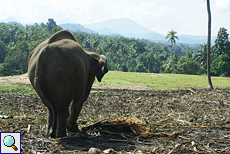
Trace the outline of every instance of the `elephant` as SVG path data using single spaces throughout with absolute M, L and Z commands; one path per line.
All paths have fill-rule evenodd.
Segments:
M 47 128 L 46 137 L 57 138 L 67 136 L 66 129 L 71 132 L 79 132 L 77 122 L 76 122 L 81 110 L 83 104 L 87 99 L 95 79 L 95 76 L 100 83 L 105 74 L 108 72 L 107 64 L 107 60 L 104 55 L 100 55 L 95 52 L 85 50 L 76 40 L 70 32 L 66 30 L 61 30 L 37 46 L 30 54 L 28 60 L 28 77 L 33 87 L 48 110 Z

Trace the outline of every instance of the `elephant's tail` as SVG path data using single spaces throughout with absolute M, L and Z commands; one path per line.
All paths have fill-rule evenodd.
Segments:
M 42 61 L 44 61 L 45 55 L 47 52 L 45 51 L 49 50 L 48 47 L 44 47 L 41 51 L 36 65 L 35 73 L 34 86 L 36 91 L 40 97 L 42 101 L 45 105 L 47 107 L 52 111 L 53 117 L 55 117 L 55 110 L 52 104 L 46 97 L 43 92 L 41 87 L 42 83 L 42 72 L 43 74 L 42 69 L 43 65 Z

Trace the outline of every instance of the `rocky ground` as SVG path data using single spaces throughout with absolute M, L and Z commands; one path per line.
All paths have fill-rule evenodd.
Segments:
M 83 133 L 73 134 L 68 133 L 68 137 L 56 139 L 45 138 L 46 124 L 47 115 L 45 107 L 40 100 L 37 95 L 32 94 L 28 95 L 19 90 L 9 90 L 0 92 L 0 132 L 21 132 L 22 136 L 22 153 L 85 153 L 90 152 L 95 153 L 95 149 L 89 149 L 93 147 L 106 153 L 166 153 L 170 154 L 175 153 L 230 153 L 230 121 L 229 117 L 230 97 L 230 89 L 216 89 L 212 91 L 201 89 L 195 89 L 171 91 L 145 91 L 118 89 L 93 89 L 100 92 L 95 92 L 91 93 L 88 99 L 84 104 L 81 114 L 78 121 Z

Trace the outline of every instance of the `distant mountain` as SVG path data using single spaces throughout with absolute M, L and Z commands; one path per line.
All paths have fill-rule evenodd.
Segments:
M 176 42 L 180 43 L 191 44 L 202 44 L 207 43 L 207 36 L 198 36 L 184 35 L 180 35 L 178 36 L 179 40 Z M 213 42 L 211 42 L 213 45 L 216 38 L 216 36 L 212 37 L 211 40 Z
M 18 23 L 22 23 L 20 21 L 13 17 L 9 17 L 4 20 L 0 22 L 9 23 L 15 22 Z
M 96 33 L 96 32 L 87 28 L 86 28 L 83 26 L 79 24 L 76 24 L 69 23 L 65 24 L 60 24 L 59 26 L 66 30 L 75 31 L 77 31 L 89 33 Z
M 119 34 L 125 37 L 133 38 L 146 39 L 154 41 L 159 42 L 167 43 L 167 39 L 166 41 L 165 38 L 166 36 L 163 35 L 153 31 L 139 24 L 132 20 L 127 18 L 122 18 L 124 19 L 111 19 L 96 23 L 85 25 L 84 26 L 89 29 L 91 29 L 103 35 L 110 35 L 110 36 L 114 34 L 118 35 Z M 200 36 L 182 35 L 178 35 L 179 39 L 177 42 L 177 43 L 186 44 L 203 44 L 207 42 L 207 36 Z M 216 37 L 212 37 L 212 42 L 213 44 Z
M 125 37 L 134 38 L 146 39 L 155 40 L 161 40 L 165 37 L 164 36 L 158 33 L 154 32 L 147 28 L 139 24 L 132 20 L 127 18 L 122 18 L 124 19 L 111 19 L 107 20 L 97 23 L 90 24 L 86 25 L 84 25 L 85 27 L 93 30 L 99 33 L 99 34 L 108 35 L 112 35 L 116 34 L 117 35 L 121 35 Z
M 124 19 L 111 19 L 96 23 L 85 25 L 84 25 L 85 27 L 96 31 L 100 29 L 106 28 L 111 30 L 122 35 L 137 34 L 149 33 L 152 31 L 135 22 L 134 21 L 127 18 L 122 18 Z
M 102 35 L 111 35 L 109 36 L 116 35 L 121 35 L 119 33 L 115 32 L 112 30 L 108 28 L 100 28 L 102 29 L 98 29 L 97 32 Z
M 167 43 L 167 40 L 165 39 L 165 35 L 160 34 L 151 30 L 136 22 L 132 20 L 127 18 L 122 18 L 124 19 L 111 19 L 96 23 L 85 25 L 77 24 L 73 23 L 61 24 L 59 26 L 66 30 L 75 31 L 97 34 L 113 36 L 121 36 L 131 38 L 146 39 L 151 40 L 156 42 Z M 182 35 L 178 35 L 179 39 L 178 41 L 177 39 L 177 43 L 184 44 L 205 44 L 207 41 L 207 36 L 200 36 Z M 13 17 L 10 17 L 0 22 L 2 22 L 10 24 L 18 24 L 22 26 L 23 26 L 21 22 Z M 212 42 L 211 42 L 213 45 L 216 38 L 216 36 L 211 38 Z
M 165 36 L 160 34 L 153 31 L 152 32 L 145 34 L 141 34 L 133 36 L 134 37 L 142 39 L 146 39 L 159 42 L 164 42 L 165 40 Z
M 0 21 L 1 22 L 12 25 L 17 25 L 21 27 L 22 28 L 24 28 L 24 25 L 20 23 L 20 21 L 12 17 L 10 17 L 2 21 Z

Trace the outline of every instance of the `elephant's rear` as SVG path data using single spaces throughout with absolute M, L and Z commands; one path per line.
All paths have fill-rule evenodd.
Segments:
M 47 135 L 51 133 L 51 137 L 57 137 L 66 136 L 67 119 L 69 114 L 68 112 L 68 108 L 72 100 L 79 95 L 79 91 L 84 91 L 86 86 L 87 78 L 87 64 L 86 56 L 83 50 L 79 47 L 77 43 L 73 41 L 63 39 L 63 40 L 46 45 L 41 48 L 37 48 L 40 50 L 34 50 L 30 56 L 28 67 L 28 73 L 31 83 L 43 102 L 49 110 L 49 114 L 48 127 Z
M 28 75 L 31 83 L 45 105 L 47 106 L 49 114 L 47 135 L 53 137 L 61 137 L 66 136 L 66 127 L 69 131 L 74 132 L 78 131 L 78 127 L 76 121 L 80 113 L 83 104 L 86 100 L 88 96 L 96 76 L 99 82 L 100 82 L 104 74 L 108 72 L 106 58 L 103 56 L 96 53 L 90 52 L 86 52 L 76 40 L 70 32 L 64 30 L 59 32 L 58 32 L 42 43 L 37 47 L 33 50 L 29 58 L 28 65 Z M 73 102 L 71 108 L 71 113 L 69 116 L 69 112 L 68 107 L 73 99 Z
M 60 42 L 56 42 L 46 46 L 36 53 L 36 57 L 32 56 L 33 60 L 29 65 L 28 72 L 30 80 L 38 94 L 42 92 L 44 95 L 51 103 L 59 101 L 63 101 L 70 102 L 73 98 L 77 94 L 75 89 L 82 89 L 86 86 L 86 82 L 87 74 L 86 62 L 83 51 L 74 52 L 70 49 L 68 49 L 68 45 L 69 46 L 75 42 L 69 41 L 65 41 Z M 71 46 L 77 50 L 79 50 L 78 46 L 74 47 L 74 45 Z M 81 52 L 80 56 L 78 52 Z M 38 86 L 40 88 L 38 91 Z

